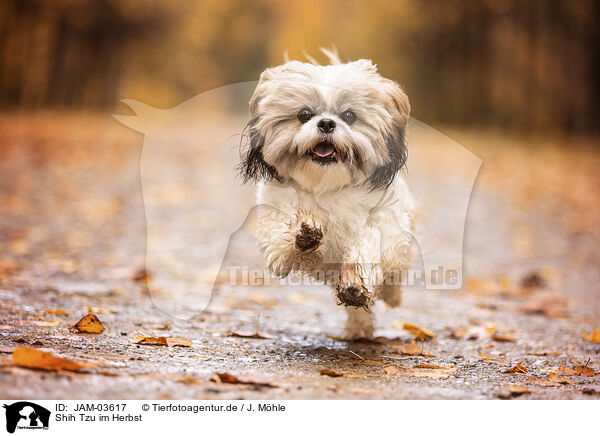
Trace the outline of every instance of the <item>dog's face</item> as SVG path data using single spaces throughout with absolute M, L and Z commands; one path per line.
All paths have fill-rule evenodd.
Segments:
M 241 168 L 245 180 L 276 179 L 283 182 L 293 180 L 306 190 L 320 192 L 337 189 L 347 185 L 367 184 L 374 189 L 387 188 L 406 161 L 405 129 L 410 109 L 408 98 L 396 83 L 379 75 L 374 65 L 368 59 L 342 64 L 333 56 L 331 65 L 324 66 L 294 61 L 264 71 L 250 102 L 249 143 Z

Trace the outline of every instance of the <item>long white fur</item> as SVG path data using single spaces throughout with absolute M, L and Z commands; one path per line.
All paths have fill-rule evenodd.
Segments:
M 365 286 L 391 306 L 399 306 L 401 298 L 399 283 L 387 283 L 387 279 L 407 268 L 411 241 L 413 203 L 406 184 L 399 174 L 387 189 L 373 189 L 365 182 L 372 173 L 390 159 L 386 147 L 386 139 L 397 126 L 405 127 L 410 108 L 407 97 L 397 84 L 380 76 L 372 62 L 364 60 L 343 64 L 334 52 L 326 52 L 333 65 L 324 66 L 292 61 L 264 72 L 250 103 L 250 112 L 257 121 L 255 127 L 264 139 L 263 154 L 265 162 L 277 169 L 279 179 L 258 183 L 257 200 L 259 205 L 258 232 L 259 247 L 264 251 L 267 269 L 281 278 L 295 271 L 323 279 L 323 271 L 338 271 L 327 282 L 334 287 L 356 284 Z M 333 119 L 337 126 L 330 140 L 349 157 L 346 161 L 322 166 L 305 157 L 307 152 L 324 138 L 317 128 L 317 122 L 324 117 Z M 374 328 L 372 311 L 348 306 L 347 338 L 372 337 Z M 301 222 L 322 230 L 324 237 L 316 250 L 301 252 L 294 244 Z M 302 125 L 295 116 L 302 107 L 311 107 L 317 114 L 308 122 Z M 357 122 L 347 126 L 338 114 L 350 109 L 357 114 Z

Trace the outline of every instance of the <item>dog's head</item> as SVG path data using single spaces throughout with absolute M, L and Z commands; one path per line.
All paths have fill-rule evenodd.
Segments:
M 250 101 L 251 120 L 248 125 L 249 143 L 243 153 L 242 174 L 245 180 L 276 179 L 282 181 L 293 180 L 304 189 L 312 191 L 327 191 L 350 185 L 366 184 L 372 189 L 387 188 L 406 161 L 405 129 L 410 110 L 408 98 L 398 84 L 381 76 L 370 60 L 361 60 L 342 64 L 335 53 L 326 51 L 332 65 L 323 66 L 312 63 L 293 61 L 265 70 Z

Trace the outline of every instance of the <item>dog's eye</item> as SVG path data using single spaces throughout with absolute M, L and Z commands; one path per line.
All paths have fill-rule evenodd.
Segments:
M 305 123 L 309 121 L 314 115 L 311 111 L 310 109 L 305 108 L 301 110 L 300 110 L 297 115 L 298 118 L 301 123 Z
M 344 112 L 341 115 L 343 120 L 349 125 L 355 122 L 357 117 L 356 117 L 355 113 L 349 110 Z

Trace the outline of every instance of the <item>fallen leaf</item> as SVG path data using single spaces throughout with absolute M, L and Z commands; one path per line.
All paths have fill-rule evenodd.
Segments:
M 322 375 L 332 377 L 342 377 L 343 375 L 342 373 L 329 369 L 323 369 L 319 371 L 320 375 Z
M 438 366 L 430 364 L 425 363 L 423 364 L 419 364 L 415 365 L 415 368 L 434 369 L 449 369 L 446 367 Z
M 555 383 L 564 384 L 570 384 L 574 383 L 572 381 L 554 373 L 550 373 L 546 377 L 548 381 Z
M 77 322 L 73 327 L 80 332 L 87 333 L 97 334 L 102 333 L 105 329 L 104 327 L 96 315 L 92 313 L 86 315 Z
M 70 314 L 64 310 L 60 309 L 50 309 L 45 311 L 45 314 L 50 314 L 54 315 L 67 316 Z
M 184 347 L 188 347 L 192 345 L 192 341 L 187 339 L 175 337 L 151 337 L 142 335 L 138 335 L 138 336 L 130 341 L 132 344 L 149 345 L 163 345 L 169 347 L 180 346 Z
M 424 350 L 423 345 L 420 345 L 416 344 L 414 339 L 413 339 L 410 344 L 407 344 L 402 347 L 400 351 L 404 354 L 414 356 L 435 357 L 433 354 L 424 352 Z
M 523 374 L 528 372 L 527 368 L 526 368 L 522 365 L 519 364 L 506 370 L 501 372 L 505 373 L 523 373 Z
M 473 356 L 483 360 L 486 362 L 490 362 L 502 364 L 506 364 L 508 363 L 506 360 L 496 357 L 491 356 L 485 353 L 479 352 L 478 351 L 478 356 Z
M 600 330 L 594 330 L 591 334 L 583 333 L 583 338 L 587 339 L 587 340 L 595 342 L 600 343 Z
M 587 366 L 583 366 L 579 365 L 578 366 L 574 366 L 573 369 L 577 371 L 577 376 L 582 376 L 591 377 L 595 375 L 595 371 L 591 368 Z
M 521 396 L 522 395 L 532 393 L 529 389 L 524 386 L 520 385 L 510 385 L 509 387 L 498 392 L 497 395 L 500 398 L 507 399 L 513 397 Z
M 526 313 L 541 314 L 551 317 L 557 318 L 566 317 L 568 314 L 568 300 L 566 296 L 556 293 L 538 292 L 525 302 L 525 303 L 520 310 Z
M 424 339 L 422 340 L 434 338 L 437 336 L 434 333 L 426 329 L 421 328 L 413 324 L 409 323 L 403 323 L 402 328 L 406 330 L 412 334 L 417 339 Z
M 389 375 L 400 375 L 424 378 L 431 378 L 435 379 L 451 377 L 457 370 L 457 368 L 451 367 L 444 367 L 426 368 L 418 367 L 410 368 L 397 365 L 384 366 L 383 371 Z
M 516 338 L 515 340 L 513 337 L 506 335 L 499 334 L 495 334 L 492 336 L 492 340 L 500 342 L 516 342 Z
M 560 384 L 548 380 L 544 380 L 536 376 L 530 375 L 527 380 L 528 384 L 533 384 L 552 387 L 560 386 Z
M 237 384 L 252 385 L 258 387 L 265 387 L 274 388 L 278 386 L 268 383 L 263 383 L 251 381 L 243 381 L 236 377 L 228 373 L 214 373 L 211 381 L 215 382 L 219 384 Z
M 25 347 L 15 348 L 12 354 L 12 358 L 14 363 L 19 366 L 30 368 L 40 369 L 52 371 L 60 371 L 64 370 L 71 371 L 78 371 L 84 369 L 88 369 L 98 365 L 95 362 L 77 361 L 56 356 L 52 353 L 33 348 Z
M 257 332 L 252 333 L 246 332 L 237 332 L 229 330 L 228 332 L 227 330 L 227 335 L 231 337 L 249 338 L 254 339 L 271 339 L 271 337 L 261 334 Z
M 509 391 L 514 395 L 520 395 L 530 393 L 532 392 L 527 388 L 525 386 L 519 385 L 512 385 L 510 386 L 509 387 Z

